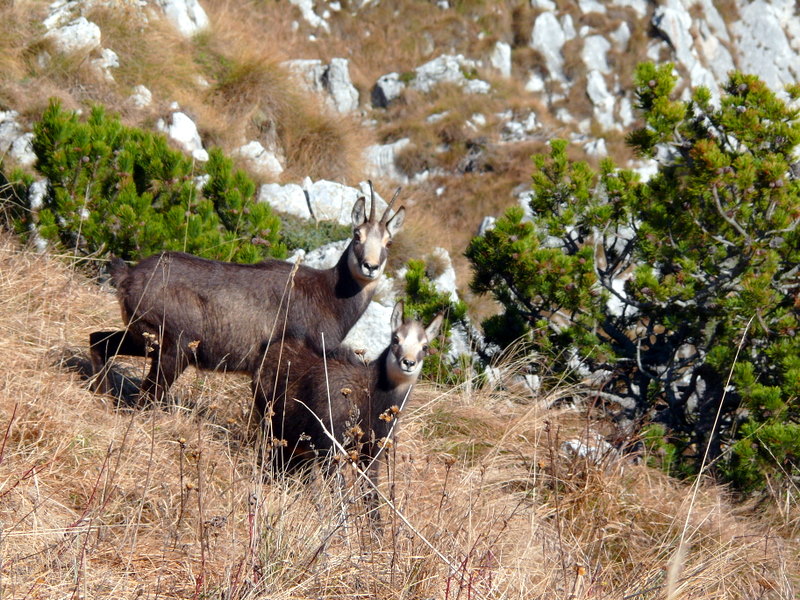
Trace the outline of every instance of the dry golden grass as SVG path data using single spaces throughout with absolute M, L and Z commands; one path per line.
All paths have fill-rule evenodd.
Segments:
M 262 479 L 248 424 L 249 387 L 245 378 L 189 371 L 179 380 L 175 394 L 181 405 L 151 409 L 119 409 L 111 399 L 88 392 L 85 381 L 58 361 L 59 357 L 81 357 L 90 331 L 120 326 L 115 296 L 53 258 L 20 249 L 13 237 L 3 233 L 0 239 L 0 350 L 4 358 L 0 392 L 0 551 L 3 598 L 372 598 L 640 598 L 790 599 L 798 583 L 797 541 L 774 527 L 783 516 L 762 523 L 741 507 L 735 511 L 720 488 L 704 485 L 692 501 L 692 488 L 610 452 L 597 461 L 565 455 L 560 446 L 568 438 L 590 439 L 594 425 L 577 411 L 544 407 L 558 396 L 573 393 L 564 387 L 534 400 L 509 389 L 441 389 L 421 385 L 404 419 L 380 486 L 398 512 L 382 506 L 383 530 L 372 527 L 351 485 L 316 476 L 306 483 L 282 477 Z

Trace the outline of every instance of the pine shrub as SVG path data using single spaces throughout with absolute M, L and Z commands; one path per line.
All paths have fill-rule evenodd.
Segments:
M 485 236 L 473 239 L 466 252 L 475 273 L 471 285 L 474 292 L 491 294 L 506 310 L 484 323 L 486 338 L 504 348 L 521 335 L 528 347 L 559 358 L 556 367 L 576 380 L 592 373 L 593 394 L 618 414 L 633 436 L 638 431 L 653 451 L 649 454 L 674 473 L 693 473 L 705 462 L 743 491 L 779 482 L 795 488 L 800 477 L 800 338 L 797 334 L 800 317 L 800 167 L 793 156 L 800 140 L 798 113 L 755 76 L 732 72 L 717 104 L 705 88 L 696 89 L 688 101 L 674 100 L 672 66 L 647 64 L 639 65 L 636 74 L 637 103 L 645 124 L 626 138 L 641 155 L 658 157 L 659 170 L 648 182 L 605 159 L 596 171 L 583 162 L 568 160 L 565 141 L 552 141 L 550 154 L 535 156 L 529 221 L 518 206 L 509 210 Z M 800 97 L 800 85 L 788 89 L 793 101 Z
M 257 203 L 254 198 L 255 185 L 242 170 L 233 170 L 231 161 L 217 149 L 211 150 L 209 161 L 203 166 L 170 147 L 163 135 L 125 126 L 99 106 L 94 107 L 84 122 L 77 114 L 64 110 L 54 99 L 34 127 L 33 149 L 37 157 L 36 170 L 49 180 L 49 191 L 40 210 L 26 213 L 17 219 L 17 229 L 27 231 L 35 229 L 40 237 L 78 258 L 110 253 L 125 259 L 137 259 L 162 250 L 181 250 L 209 258 L 252 263 L 270 256 L 283 257 L 286 251 L 280 240 L 280 221 L 266 204 Z
M 426 271 L 426 264 L 424 260 L 412 259 L 407 262 L 407 270 L 405 276 L 405 294 L 403 298 L 406 318 L 410 316 L 426 324 L 431 322 L 440 311 L 445 316 L 439 337 L 431 343 L 432 354 L 426 358 L 423 367 L 422 375 L 438 383 L 453 385 L 461 383 L 470 371 L 464 363 L 464 357 L 449 357 L 451 329 L 456 323 L 466 327 L 466 304 L 461 300 L 453 301 L 449 294 L 438 291 Z

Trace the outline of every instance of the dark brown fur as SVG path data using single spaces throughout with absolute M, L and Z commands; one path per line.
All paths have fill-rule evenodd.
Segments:
M 178 252 L 167 252 L 148 257 L 132 268 L 116 258 L 111 265 L 112 278 L 116 285 L 126 330 L 93 332 L 90 337 L 92 362 L 98 389 L 105 392 L 105 375 L 109 358 L 116 354 L 151 357 L 153 362 L 141 390 L 159 400 L 189 363 L 204 369 L 255 373 L 260 365 L 264 349 L 274 337 L 299 340 L 317 350 L 321 349 L 323 333 L 327 349 L 337 347 L 363 313 L 374 293 L 378 278 L 369 279 L 360 272 L 381 273 L 385 260 L 385 246 L 402 223 L 402 207 L 390 221 L 388 208 L 380 222 L 375 221 L 373 209 L 368 220 L 364 217 L 364 199 L 360 198 L 353 210 L 354 238 L 334 268 L 321 270 L 277 260 L 268 260 L 258 264 L 246 265 L 209 260 Z M 381 237 L 368 262 L 361 241 Z
M 399 303 L 395 308 L 392 321 L 393 333 L 392 343 L 374 361 L 366 362 L 349 349 L 343 347 L 323 357 L 312 349 L 296 341 L 273 345 L 266 356 L 260 377 L 253 381 L 257 412 L 267 417 L 264 421 L 267 438 L 273 441 L 273 463 L 280 467 L 298 466 L 317 455 L 326 453 L 334 446 L 322 425 L 348 450 L 357 450 L 362 467 L 371 464 L 371 477 L 375 480 L 378 465 L 375 460 L 383 443 L 390 434 L 393 423 L 416 381 L 429 341 L 437 335 L 442 319 L 438 315 L 426 331 L 418 322 L 402 321 L 403 304 Z M 408 373 L 401 371 L 403 367 L 414 370 Z

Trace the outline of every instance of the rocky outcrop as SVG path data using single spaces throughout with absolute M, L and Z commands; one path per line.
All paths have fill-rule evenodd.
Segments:
M 176 110 L 166 119 L 159 119 L 155 126 L 159 131 L 163 132 L 196 160 L 203 162 L 207 161 L 209 157 L 207 152 L 204 148 L 196 124 L 186 113 Z
M 359 96 L 358 91 L 350 80 L 348 59 L 334 57 L 328 65 L 317 59 L 300 59 L 287 61 L 282 64 L 298 76 L 303 83 L 312 91 L 321 95 L 332 109 L 341 113 L 349 113 L 355 111 L 359 104 Z

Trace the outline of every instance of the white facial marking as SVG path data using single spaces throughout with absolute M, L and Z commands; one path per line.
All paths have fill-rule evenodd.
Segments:
M 355 246 L 348 258 L 348 264 L 351 272 L 355 277 L 366 280 L 377 280 L 383 272 L 385 267 L 385 261 L 382 256 L 390 238 L 386 229 L 378 224 L 366 223 L 357 228 L 358 234 L 354 242 Z
M 397 385 L 404 383 L 411 384 L 415 382 L 420 373 L 426 352 L 425 347 L 428 341 L 425 331 L 419 324 L 414 322 L 405 324 L 392 334 L 400 340 L 398 344 L 393 344 L 392 349 L 387 358 L 387 368 L 391 381 Z

